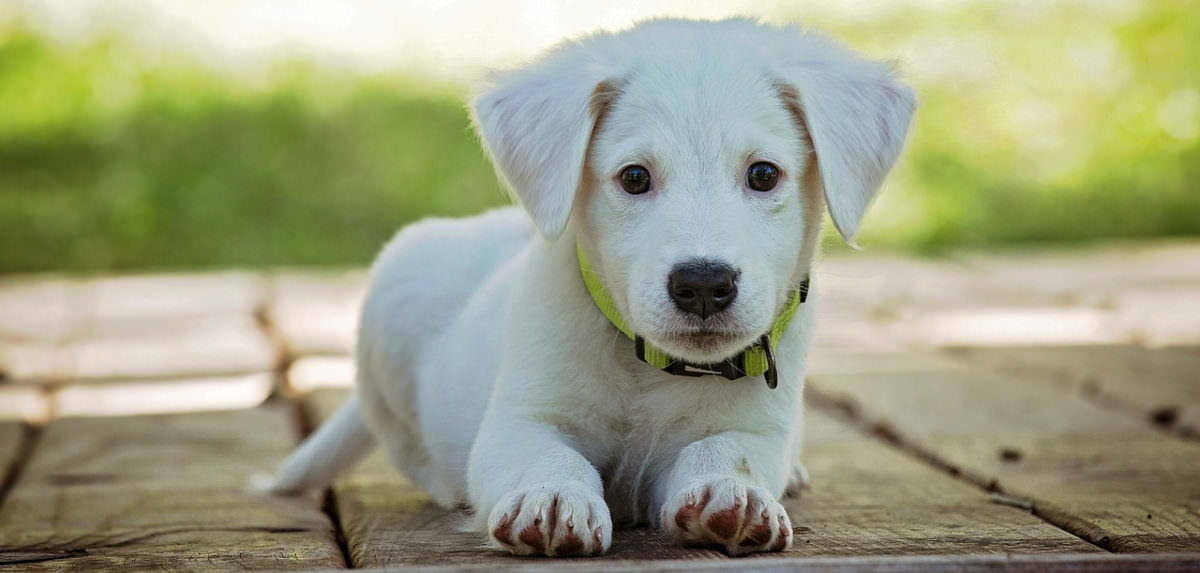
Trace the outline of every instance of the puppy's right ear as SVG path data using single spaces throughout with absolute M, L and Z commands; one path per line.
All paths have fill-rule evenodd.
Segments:
M 780 89 L 783 99 L 810 138 L 830 215 L 838 231 L 851 243 L 865 212 L 902 149 L 916 104 L 916 96 L 912 89 L 895 78 L 890 65 L 862 58 L 828 38 L 794 27 L 781 29 L 783 40 L 779 48 L 784 60 L 778 71 L 782 79 Z
M 530 215 L 544 237 L 553 238 L 559 235 L 567 224 L 581 180 L 588 147 L 598 118 L 617 93 L 614 83 L 604 81 L 612 71 L 594 56 L 596 50 L 586 50 L 580 44 L 568 43 L 560 46 L 527 68 L 496 74 L 471 104 L 473 121 L 502 179 Z

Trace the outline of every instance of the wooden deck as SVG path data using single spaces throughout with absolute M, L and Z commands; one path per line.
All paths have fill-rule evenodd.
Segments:
M 438 509 L 376 454 L 322 496 L 285 500 L 255 496 L 245 488 L 252 475 L 269 473 L 307 431 L 331 413 L 350 386 L 352 336 L 364 273 L 240 272 L 73 280 L 39 276 L 0 280 L 0 523 L 0 570 L 40 571 L 165 570 L 275 570 L 367 568 L 604 570 L 685 571 L 723 569 L 853 571 L 1200 570 L 1200 243 L 1161 243 L 1030 254 L 961 254 L 932 261 L 864 253 L 827 259 L 815 277 L 824 297 L 817 340 L 810 354 L 806 463 L 814 481 L 811 491 L 787 503 L 796 528 L 796 545 L 788 553 L 731 559 L 718 552 L 678 547 L 645 530 L 618 531 L 611 552 L 600 559 L 555 561 L 509 557 L 483 548 L 477 535 L 458 531 L 461 516 Z

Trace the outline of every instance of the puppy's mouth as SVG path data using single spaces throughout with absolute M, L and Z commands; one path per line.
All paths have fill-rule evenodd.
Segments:
M 745 345 L 740 342 L 747 337 L 746 333 L 714 329 L 700 328 L 667 334 L 664 338 L 668 346 L 686 349 L 690 355 L 702 356 L 711 362 L 723 360 Z

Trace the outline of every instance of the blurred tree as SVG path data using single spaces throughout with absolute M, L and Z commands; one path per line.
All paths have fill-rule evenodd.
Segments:
M 471 131 L 459 86 L 429 85 L 414 77 L 354 75 L 303 63 L 288 63 L 255 82 L 237 80 L 177 58 L 149 62 L 117 36 L 75 47 L 51 43 L 17 23 L 0 30 L 0 271 L 119 269 L 278 264 L 364 264 L 400 225 L 423 216 L 467 214 L 507 202 Z M 1200 3 L 1189 0 L 1155 0 L 1143 2 L 956 3 L 940 8 L 912 6 L 853 21 L 814 23 L 874 56 L 896 56 L 923 99 L 905 156 L 865 226 L 861 241 L 867 245 L 934 250 L 952 246 L 1200 234 Z

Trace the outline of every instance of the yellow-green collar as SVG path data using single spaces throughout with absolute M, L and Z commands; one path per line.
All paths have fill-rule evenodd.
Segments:
M 581 245 L 577 244 L 577 256 L 582 277 L 589 293 L 599 310 L 617 329 L 635 342 L 635 348 L 638 358 L 650 365 L 673 374 L 687 376 L 719 375 L 731 380 L 747 376 L 764 376 L 769 387 L 775 389 L 778 379 L 773 350 L 789 324 L 800 304 L 806 301 L 809 288 L 809 279 L 807 275 L 793 291 L 786 306 L 776 320 L 770 332 L 765 334 L 754 344 L 734 356 L 716 364 L 694 364 L 671 356 L 647 342 L 628 327 L 599 277 L 593 270 Z

